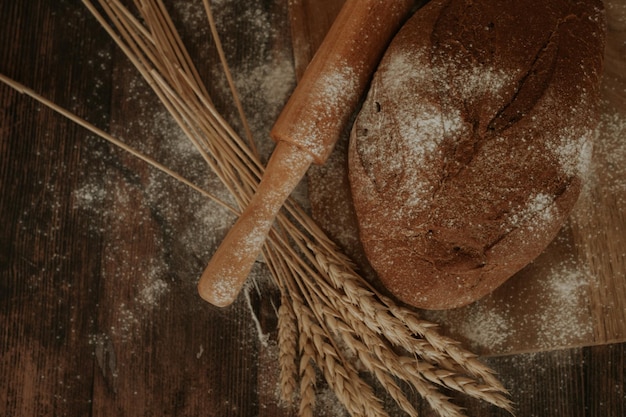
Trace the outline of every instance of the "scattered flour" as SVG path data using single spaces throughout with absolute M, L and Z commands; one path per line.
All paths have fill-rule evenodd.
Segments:
M 539 331 L 538 346 L 545 348 L 554 348 L 560 346 L 568 346 L 579 341 L 584 340 L 583 336 L 593 334 L 592 322 L 588 319 L 589 311 L 581 311 L 580 307 L 586 305 L 584 301 L 590 284 L 590 279 L 587 273 L 578 265 L 564 263 L 553 268 L 549 279 L 545 281 L 542 298 L 545 303 L 545 309 L 537 316 L 537 324 Z
M 264 332 L 259 319 L 255 313 L 252 303 L 251 299 L 250 292 L 254 289 L 258 291 L 258 287 L 249 284 L 244 286 L 243 290 L 245 297 L 246 302 L 248 307 L 250 311 L 252 320 L 255 326 L 256 332 L 259 338 L 260 345 L 266 348 L 269 346 L 269 341 L 270 335 Z
M 464 337 L 472 344 L 484 349 L 486 347 L 491 351 L 500 351 L 506 347 L 505 343 L 515 336 L 514 326 L 509 315 L 504 311 L 500 311 L 483 306 L 479 306 L 477 310 L 471 312 L 460 325 L 458 331 Z
M 347 417 L 349 415 L 346 409 L 337 398 L 335 393 L 331 388 L 325 387 L 323 388 L 318 388 L 316 392 L 315 413 L 320 417 Z
M 153 277 L 140 291 L 137 300 L 141 305 L 149 309 L 158 308 L 161 299 L 169 290 L 169 285 L 166 281 L 159 277 Z
M 601 181 L 607 192 L 626 200 L 626 110 L 619 111 L 608 104 L 604 105 L 608 108 L 601 116 L 599 129 L 600 133 L 598 140 L 599 145 L 594 148 L 594 152 L 598 153 L 599 157 L 607 165 L 600 167 L 602 170 L 596 169 L 595 175 L 601 175 L 603 178 L 595 178 L 596 181 Z M 626 203 L 623 199 L 620 203 Z
M 93 208 L 100 207 L 103 203 L 106 193 L 106 191 L 102 184 L 94 183 L 85 183 L 79 188 L 75 190 L 73 194 L 74 200 L 74 208 L 78 209 L 83 208 Z
M 148 324 L 154 309 L 160 309 L 176 282 L 167 277 L 172 273 L 163 256 L 171 249 L 169 242 L 176 246 L 184 246 L 186 255 L 207 260 L 235 220 L 231 213 L 193 191 L 173 192 L 178 186 L 160 172 L 151 169 L 129 176 L 116 166 L 106 168 L 105 176 L 89 176 L 74 192 L 74 207 L 108 219 L 104 232 L 113 232 L 122 222 L 137 222 L 141 225 L 161 225 L 161 230 L 146 229 L 150 235 L 146 244 L 158 249 L 151 261 L 127 252 L 125 242 L 110 242 L 106 247 L 107 279 L 123 282 L 119 301 L 112 312 L 106 334 L 93 336 L 91 340 L 102 367 L 109 366 L 105 363 L 114 342 L 131 341 Z M 238 26 L 238 33 L 255 40 L 245 44 L 252 56 L 240 62 L 235 58 L 231 66 L 238 92 L 245 108 L 264 109 L 248 116 L 254 138 L 260 146 L 262 156 L 267 158 L 274 144 L 269 138 L 269 130 L 295 84 L 295 74 L 288 50 L 276 54 L 274 42 L 279 33 L 270 12 L 262 5 L 247 7 L 245 13 L 234 19 L 219 12 L 225 3 L 212 2 L 218 27 Z M 217 177 L 211 173 L 205 162 L 165 109 L 155 103 L 155 98 L 141 77 L 133 73 L 123 74 L 122 78 L 130 81 L 124 94 L 135 115 L 113 134 L 209 191 L 230 204 L 234 203 Z M 201 2 L 176 1 L 173 15 L 184 20 L 186 34 L 194 27 L 204 28 L 193 32 L 192 39 L 210 38 Z M 268 347 L 269 335 L 264 333 L 251 305 L 250 294 L 245 292 L 261 346 Z M 240 41 L 236 45 L 224 37 L 226 54 L 239 54 Z M 225 98 L 229 94 L 227 85 L 216 77 L 217 83 L 210 87 L 219 89 Z M 204 349 L 201 345 L 196 357 L 202 356 Z M 268 277 L 257 277 L 254 281 L 264 281 Z M 128 239 L 138 238 L 129 231 Z

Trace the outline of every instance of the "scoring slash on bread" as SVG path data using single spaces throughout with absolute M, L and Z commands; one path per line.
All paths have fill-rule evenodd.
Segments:
M 539 0 L 484 2 L 465 0 L 433 0 L 414 14 L 393 39 L 377 70 L 366 99 L 352 129 L 349 148 L 349 176 L 361 239 L 367 256 L 383 284 L 398 298 L 419 308 L 438 309 L 461 307 L 486 295 L 538 256 L 559 231 L 577 200 L 589 161 L 596 124 L 605 33 L 603 9 L 600 1 Z

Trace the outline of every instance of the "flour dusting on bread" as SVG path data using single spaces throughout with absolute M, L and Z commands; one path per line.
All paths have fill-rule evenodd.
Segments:
M 538 0 L 476 3 L 468 0 L 433 0 L 416 12 L 395 37 L 380 64 L 367 97 L 353 127 L 349 151 L 349 173 L 360 235 L 366 254 L 384 285 L 402 300 L 419 307 L 436 309 L 462 306 L 486 295 L 537 256 L 552 240 L 574 206 L 588 168 L 598 116 L 597 110 L 604 41 L 604 30 L 600 1 L 573 2 L 556 0 L 548 4 Z

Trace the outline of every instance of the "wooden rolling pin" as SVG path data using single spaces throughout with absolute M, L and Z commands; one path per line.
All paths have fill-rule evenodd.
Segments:
M 235 300 L 263 246 L 265 240 L 278 212 L 290 194 L 300 181 L 312 163 L 321 164 L 326 161 L 339 137 L 346 131 L 350 118 L 366 89 L 372 75 L 389 42 L 407 17 L 414 4 L 414 0 L 347 0 L 272 129 L 271 136 L 277 143 L 255 195 L 213 256 L 199 281 L 198 290 L 201 297 L 212 304 L 222 307 L 229 305 Z

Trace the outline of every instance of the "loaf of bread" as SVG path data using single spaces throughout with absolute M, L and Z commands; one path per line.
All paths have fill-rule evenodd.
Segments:
M 349 175 L 360 235 L 366 255 L 385 287 L 402 301 L 424 309 L 443 309 L 464 306 L 486 295 L 538 256 L 562 227 L 577 200 L 589 164 L 597 117 L 605 28 L 601 1 L 591 0 L 503 0 L 499 2 L 462 0 L 432 0 L 412 17 L 394 38 L 376 72 L 366 99 L 352 129 L 349 148 Z

